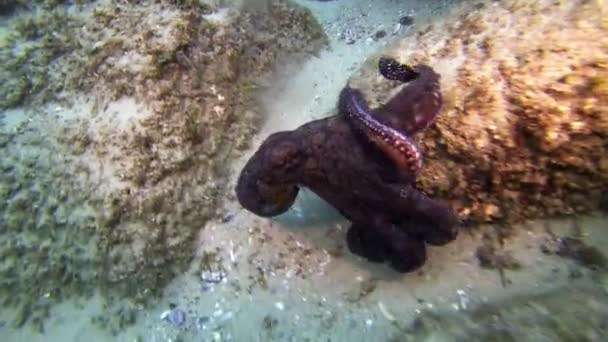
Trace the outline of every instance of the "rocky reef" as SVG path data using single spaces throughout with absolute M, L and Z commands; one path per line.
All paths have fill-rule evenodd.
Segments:
M 431 22 L 422 20 L 416 23 L 417 33 L 391 46 L 382 53 L 398 58 L 401 62 L 414 64 L 422 62 L 430 65 L 442 75 L 444 106 L 437 122 L 418 139 L 425 153 L 425 166 L 418 180 L 418 186 L 431 196 L 449 201 L 465 223 L 514 222 L 532 218 L 568 215 L 596 210 L 608 186 L 608 24 L 605 7 L 598 1 L 511 1 L 468 3 L 457 6 L 448 17 Z M 387 85 L 373 71 L 378 57 L 372 57 L 370 61 L 352 81 L 355 86 L 366 90 L 366 96 L 371 102 L 380 103 L 396 84 Z
M 210 218 L 223 215 L 218 208 L 226 196 L 227 160 L 243 151 L 261 119 L 253 99 L 261 77 L 267 75 L 278 60 L 316 53 L 327 41 L 311 13 L 289 1 L 272 1 L 252 10 L 196 1 L 82 2 L 73 5 L 60 2 L 27 5 L 39 11 L 28 11 L 21 2 L 1 6 L 14 12 L 8 23 L 15 30 L 1 40 L 0 75 L 9 81 L 0 88 L 1 130 L 0 226 L 3 237 L 0 247 L 2 257 L 0 295 L 4 305 L 16 307 L 15 327 L 30 322 L 42 331 L 51 306 L 68 298 L 101 294 L 109 303 L 118 302 L 121 306 L 107 315 L 113 319 L 98 319 L 112 330 L 133 322 L 136 311 L 162 291 L 165 285 L 194 261 L 196 234 Z

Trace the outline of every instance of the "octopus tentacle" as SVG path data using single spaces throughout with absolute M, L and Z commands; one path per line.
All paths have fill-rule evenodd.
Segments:
M 379 236 L 373 228 L 360 224 L 353 224 L 348 230 L 346 235 L 347 245 L 351 253 L 356 254 L 366 259 L 371 262 L 376 262 L 380 263 L 386 261 L 387 255 L 387 242 Z
M 403 173 L 417 174 L 422 167 L 422 154 L 410 135 L 429 126 L 437 115 L 442 103 L 439 84 L 439 75 L 426 65 L 418 65 L 414 68 L 400 63 L 390 57 L 381 57 L 378 64 L 379 71 L 385 78 L 405 82 L 412 81 L 383 106 L 376 111 L 370 111 L 360 91 L 346 86 L 340 95 L 339 103 L 340 111 L 348 116 L 349 120 L 355 127 L 364 132 L 365 136 L 396 164 L 397 168 Z
M 443 101 L 440 90 L 439 76 L 431 67 L 421 64 L 412 67 L 399 63 L 395 60 L 387 57 L 383 57 L 378 64 L 379 71 L 386 79 L 397 80 L 404 82 L 413 81 L 405 86 L 386 103 L 382 106 L 374 111 L 375 116 L 382 121 L 390 122 L 392 126 L 404 132 L 408 135 L 412 135 L 417 132 L 426 128 L 431 125 L 438 114 Z
M 373 117 L 360 91 L 356 89 L 345 87 L 341 93 L 340 98 L 340 110 L 350 117 L 350 121 L 355 127 L 363 132 L 367 138 L 395 163 L 398 169 L 405 174 L 416 174 L 422 167 L 422 155 L 419 149 L 413 140 L 405 134 L 393 128 L 382 123 Z
M 294 202 L 299 191 L 295 179 L 298 175 L 297 171 L 300 167 L 300 152 L 296 141 L 294 143 L 291 132 L 279 132 L 269 137 L 252 157 L 243 169 L 237 182 L 236 191 L 237 197 L 242 206 L 261 217 L 270 217 L 278 215 L 288 210 Z
M 400 229 L 388 229 L 383 232 L 380 230 L 360 224 L 353 224 L 349 229 L 347 233 L 347 245 L 352 254 L 356 254 L 365 258 L 371 262 L 380 262 L 388 261 L 393 268 L 399 272 L 410 272 L 422 266 L 426 260 L 426 249 L 424 241 L 410 235 L 406 232 Z
M 410 81 L 418 77 L 418 73 L 414 69 L 408 65 L 399 63 L 399 62 L 392 58 L 384 56 L 379 58 L 378 66 L 379 70 L 382 75 L 387 79 L 400 81 L 405 83 Z
M 400 223 L 409 233 L 419 238 L 432 245 L 441 246 L 455 239 L 458 233 L 458 218 L 451 208 L 446 204 L 438 202 L 430 198 L 410 185 L 406 186 L 398 185 L 390 185 L 383 191 L 397 193 L 399 198 L 395 201 L 403 208 L 407 208 L 407 212 L 405 216 L 409 216 L 411 220 L 406 220 Z

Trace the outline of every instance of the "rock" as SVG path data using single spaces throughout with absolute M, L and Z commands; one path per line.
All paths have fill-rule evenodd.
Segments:
M 593 269 L 606 269 L 608 263 L 606 258 L 599 249 L 592 246 L 589 246 L 579 239 L 572 237 L 562 237 L 559 241 L 558 248 L 556 254 L 560 256 L 573 259 L 583 266 Z
M 201 278 L 205 283 L 209 283 L 216 284 L 222 282 L 226 275 L 224 272 L 218 271 L 203 271 L 201 274 Z
M 409 26 L 413 24 L 414 20 L 413 16 L 407 15 L 403 16 L 399 19 L 399 24 L 403 26 Z
M 175 308 L 175 309 L 165 311 L 160 315 L 161 320 L 164 320 L 177 327 L 182 326 L 186 321 L 186 315 L 184 311 L 180 309 Z
M 545 6 L 540 2 L 507 0 L 477 9 L 469 2 L 456 5 L 447 17 L 438 18 L 430 25 L 393 43 L 381 53 L 411 64 L 424 63 L 434 68 L 441 76 L 443 103 L 441 117 L 419 137 L 425 156 L 425 166 L 417 178 L 417 186 L 432 197 L 449 202 L 467 224 L 496 223 L 515 223 L 524 220 L 585 213 L 597 210 L 601 189 L 608 189 L 607 162 L 602 161 L 608 153 L 608 61 L 606 54 L 608 27 L 598 2 L 575 0 L 564 6 Z M 350 82 L 370 99 L 382 99 L 397 86 L 377 77 L 375 55 Z M 412 17 L 404 16 L 395 24 L 401 28 L 411 23 Z M 556 25 L 545 28 L 543 23 L 546 17 L 555 18 Z M 525 37 L 512 32 L 522 32 Z
M 382 29 L 375 32 L 372 38 L 375 40 L 378 40 L 385 37 L 387 34 L 385 30 Z

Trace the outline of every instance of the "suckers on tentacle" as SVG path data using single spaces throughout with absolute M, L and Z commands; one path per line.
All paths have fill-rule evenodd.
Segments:
M 381 75 L 387 79 L 400 81 L 406 83 L 415 79 L 420 75 L 413 68 L 408 65 L 399 63 L 398 61 L 392 58 L 386 56 L 382 56 L 379 60 L 378 64 L 378 68 Z
M 349 87 L 345 87 L 340 94 L 340 110 L 350 117 L 352 124 L 363 132 L 367 138 L 393 161 L 401 172 L 408 173 L 417 174 L 422 167 L 423 162 L 421 152 L 413 140 L 403 133 L 376 120 L 372 115 L 360 91 Z

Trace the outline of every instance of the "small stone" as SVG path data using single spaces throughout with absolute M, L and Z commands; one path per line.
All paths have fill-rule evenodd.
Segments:
M 486 204 L 483 209 L 484 215 L 488 218 L 498 218 L 502 217 L 502 214 L 500 209 L 497 205 L 493 204 Z
M 597 247 L 585 245 L 585 242 L 580 239 L 573 237 L 562 237 L 559 241 L 557 255 L 573 259 L 581 265 L 593 269 L 604 269 L 608 268 L 608 260 Z
M 231 222 L 234 217 L 235 216 L 234 213 L 227 213 L 222 217 L 221 222 L 223 223 Z
M 233 312 L 230 311 L 225 313 L 218 318 L 218 323 L 220 324 L 225 322 L 231 320 L 234 316 Z
M 203 271 L 201 274 L 201 279 L 206 283 L 212 283 L 216 284 L 221 282 L 225 277 L 225 273 L 223 272 Z
M 399 20 L 399 24 L 403 26 L 408 26 L 413 24 L 414 20 L 415 19 L 411 16 L 407 15 L 406 16 L 402 16 Z
M 377 30 L 373 37 L 374 40 L 378 40 L 385 37 L 387 34 L 385 30 Z
M 205 324 L 209 323 L 211 319 L 210 318 L 209 316 L 201 316 L 196 318 L 196 322 L 197 326 L 201 327 Z
M 548 255 L 552 254 L 551 249 L 545 244 L 541 244 L 540 246 L 540 250 L 543 254 Z
M 263 320 L 263 328 L 268 331 L 274 330 L 277 326 L 278 325 L 278 321 L 276 318 L 269 316 L 271 315 L 266 315 Z
M 165 320 L 175 326 L 181 326 L 185 323 L 186 319 L 186 315 L 185 312 L 179 309 L 171 309 L 173 310 L 168 310 L 162 313 L 160 318 L 162 319 L 160 320 Z
M 201 286 L 201 291 L 203 292 L 207 292 L 211 290 L 212 288 L 212 286 L 210 284 L 206 283 L 202 283 Z
M 578 268 L 574 268 L 570 270 L 569 274 L 569 278 L 572 279 L 577 279 L 581 278 L 583 274 L 582 273 Z

